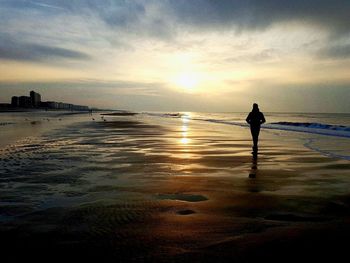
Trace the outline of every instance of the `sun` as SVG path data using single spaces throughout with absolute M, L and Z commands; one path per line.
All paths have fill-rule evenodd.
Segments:
M 192 73 L 183 73 L 177 77 L 175 81 L 177 85 L 184 89 L 189 90 L 191 90 L 195 88 L 198 84 L 198 79 L 196 75 Z

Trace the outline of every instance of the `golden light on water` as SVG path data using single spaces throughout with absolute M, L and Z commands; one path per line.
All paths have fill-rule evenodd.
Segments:
M 178 143 L 179 149 L 181 153 L 178 154 L 178 158 L 185 159 L 189 160 L 195 158 L 195 156 L 193 153 L 193 147 L 194 147 L 193 143 L 193 139 L 191 138 L 193 135 L 193 131 L 190 127 L 191 118 L 191 114 L 189 113 L 183 113 L 181 116 L 181 126 L 180 128 L 181 136 L 178 141 Z
M 180 143 L 183 145 L 188 145 L 190 141 L 190 139 L 188 137 L 188 127 L 189 119 L 189 115 L 186 114 L 181 117 L 182 123 L 181 132 L 182 138 L 181 136 Z
M 187 137 L 188 135 L 188 128 L 187 123 L 183 123 L 182 128 L 181 126 L 182 134 L 181 132 L 182 138 L 180 140 L 181 144 L 187 145 L 190 141 L 191 140 Z
M 182 137 L 180 141 L 183 144 L 187 144 L 189 143 L 189 139 L 187 137 L 188 129 L 187 122 L 186 124 L 184 123 L 181 128 L 182 133 Z
M 184 144 L 188 144 L 189 143 L 189 139 L 185 137 L 182 137 L 180 140 L 181 143 Z

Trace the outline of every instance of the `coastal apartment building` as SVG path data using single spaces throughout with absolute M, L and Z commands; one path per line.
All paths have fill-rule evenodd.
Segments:
M 27 96 L 20 96 L 19 99 L 19 107 L 28 108 L 32 107 L 32 104 L 31 97 Z
M 13 96 L 11 99 L 11 106 L 14 107 L 19 107 L 19 97 L 17 96 Z
M 57 102 L 53 101 L 41 101 L 41 96 L 38 92 L 30 91 L 30 96 L 13 96 L 11 99 L 11 107 L 14 108 L 20 107 L 21 108 L 42 108 L 46 109 L 63 110 L 74 111 L 72 110 L 79 111 L 88 111 L 89 107 L 87 106 L 70 104 L 70 103 Z
M 32 106 L 36 108 L 42 106 L 40 105 L 41 103 L 41 96 L 40 94 L 33 91 L 30 91 L 30 95 Z

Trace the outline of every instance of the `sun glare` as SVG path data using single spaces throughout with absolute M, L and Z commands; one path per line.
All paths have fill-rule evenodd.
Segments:
M 191 90 L 195 88 L 198 84 L 198 78 L 194 75 L 196 74 L 188 73 L 184 73 L 180 75 L 176 78 L 176 84 L 180 87 L 184 89 Z

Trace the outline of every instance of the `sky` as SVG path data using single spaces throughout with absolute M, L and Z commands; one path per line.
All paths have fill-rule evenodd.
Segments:
M 41 93 L 42 99 L 86 105 L 92 107 L 147 111 L 185 111 L 226 112 L 249 111 L 255 101 L 264 112 L 350 112 L 350 0 L 292 0 L 143 0 L 0 0 L 0 102 L 9 102 L 12 95 L 26 95 L 31 89 Z

